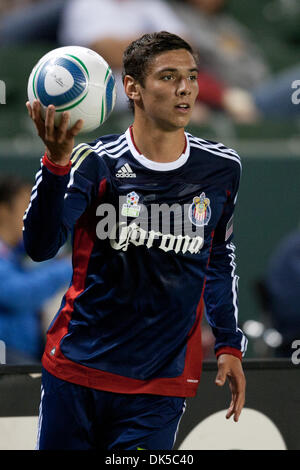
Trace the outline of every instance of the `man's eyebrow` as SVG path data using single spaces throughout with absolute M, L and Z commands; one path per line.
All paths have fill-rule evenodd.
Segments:
M 167 67 L 162 69 L 161 69 L 157 71 L 159 73 L 168 72 L 166 71 L 175 72 L 179 70 L 177 68 Z M 198 72 L 198 68 L 194 67 L 189 69 L 190 72 Z

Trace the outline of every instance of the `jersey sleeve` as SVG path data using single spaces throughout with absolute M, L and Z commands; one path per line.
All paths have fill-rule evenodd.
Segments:
M 42 261 L 54 257 L 60 248 L 66 241 L 69 233 L 73 228 L 80 217 L 97 194 L 99 185 L 99 179 L 106 177 L 104 165 L 99 165 L 99 158 L 87 144 L 81 144 L 74 149 L 70 163 L 64 167 L 55 164 L 49 160 L 45 154 L 41 161 L 41 167 L 36 176 L 36 182 L 33 187 L 30 202 L 24 216 L 23 236 L 26 252 L 35 261 Z
M 234 210 L 237 198 L 241 169 L 238 163 L 234 163 L 234 179 L 227 193 L 227 200 L 221 217 L 215 230 L 211 247 L 209 262 L 207 269 L 204 297 L 205 307 L 207 320 L 211 327 L 216 339 L 215 346 L 215 352 L 217 357 L 223 353 L 229 353 L 241 359 L 246 350 L 247 344 L 247 340 L 238 324 L 238 281 L 239 277 L 236 273 L 236 265 L 235 246 L 233 242 L 233 220 Z

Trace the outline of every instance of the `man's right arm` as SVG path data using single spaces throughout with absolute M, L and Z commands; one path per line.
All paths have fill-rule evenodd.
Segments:
M 36 183 L 33 188 L 30 203 L 24 215 L 24 228 L 23 235 L 26 251 L 34 261 L 42 261 L 53 257 L 65 242 L 69 232 L 73 230 L 78 220 L 88 207 L 99 195 L 99 187 L 103 179 L 107 179 L 106 169 L 104 167 L 99 170 L 98 161 L 92 148 L 86 144 L 79 144 L 73 151 L 70 164 L 63 166 L 59 166 L 52 163 L 45 154 L 41 163 L 41 168 L 36 177 Z
M 78 121 L 72 128 L 68 130 L 69 114 L 63 113 L 60 125 L 55 129 L 54 120 L 55 108 L 51 104 L 47 109 L 45 121 L 40 117 L 40 103 L 36 100 L 31 108 L 29 101 L 26 104 L 29 115 L 34 123 L 38 134 L 46 146 L 46 151 L 41 164 L 41 168 L 36 177 L 36 182 L 33 188 L 30 203 L 24 215 L 24 229 L 23 233 L 26 250 L 33 260 L 40 261 L 53 257 L 66 240 L 68 232 L 73 222 L 65 217 L 66 210 L 65 197 L 70 177 L 72 151 L 74 146 L 74 138 L 82 127 L 82 120 Z M 79 214 L 83 211 L 87 203 L 87 198 L 82 194 L 76 202 Z
M 64 172 L 62 167 L 60 167 L 60 174 L 51 170 L 51 163 L 45 154 L 41 162 L 41 167 L 36 176 L 35 184 L 32 189 L 31 199 L 23 219 L 24 226 L 23 231 L 23 237 L 26 251 L 31 258 L 35 261 L 43 261 L 53 257 L 65 242 L 68 235 L 68 228 L 62 223 L 64 208 L 64 198 L 69 180 L 70 172 L 70 165 L 66 165 Z

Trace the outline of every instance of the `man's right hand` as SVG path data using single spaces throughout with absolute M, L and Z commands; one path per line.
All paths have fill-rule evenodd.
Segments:
M 38 134 L 45 144 L 48 158 L 53 162 L 58 165 L 64 166 L 68 164 L 70 160 L 74 146 L 74 137 L 81 131 L 83 124 L 83 120 L 81 119 L 76 122 L 72 128 L 68 129 L 68 125 L 70 116 L 68 112 L 63 112 L 59 126 L 55 128 L 54 123 L 55 108 L 53 104 L 47 107 L 45 120 L 42 119 L 40 112 L 40 103 L 38 100 L 34 100 L 32 107 L 29 102 L 26 102 L 28 113 L 35 125 Z

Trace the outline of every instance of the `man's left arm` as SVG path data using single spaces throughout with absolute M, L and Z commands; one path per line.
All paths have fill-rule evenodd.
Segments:
M 237 422 L 245 401 L 245 379 L 241 361 L 247 347 L 247 340 L 238 324 L 238 277 L 236 273 L 235 248 L 233 241 L 233 214 L 237 196 L 240 173 L 240 168 L 235 168 L 236 175 L 228 193 L 228 198 L 221 218 L 216 228 L 212 244 L 206 278 L 204 297 L 207 319 L 212 329 L 216 339 L 215 346 L 215 351 L 218 361 L 218 372 L 215 383 L 219 386 L 223 386 L 227 378 L 231 389 L 232 399 L 226 417 L 230 418 L 232 414 Z

